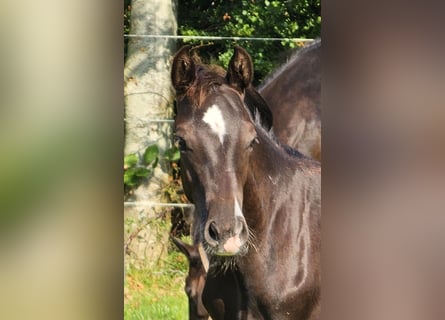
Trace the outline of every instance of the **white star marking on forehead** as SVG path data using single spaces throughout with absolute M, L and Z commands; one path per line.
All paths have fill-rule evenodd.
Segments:
M 224 136 L 226 133 L 226 129 L 225 122 L 222 115 L 220 108 L 215 104 L 214 104 L 206 111 L 203 117 L 203 121 L 209 125 L 211 129 L 218 137 L 221 143 L 222 145 L 224 141 Z

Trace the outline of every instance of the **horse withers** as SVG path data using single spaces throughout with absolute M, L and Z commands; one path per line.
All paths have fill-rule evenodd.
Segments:
M 225 76 L 204 65 L 197 64 L 190 54 L 190 47 L 184 47 L 173 57 L 172 82 L 176 91 L 177 113 L 175 120 L 176 141 L 181 153 L 181 166 L 184 189 L 189 199 L 195 204 L 199 231 L 197 240 L 202 243 L 212 262 L 209 272 L 222 274 L 226 268 L 237 271 L 241 278 L 242 289 L 246 292 L 249 311 L 254 318 L 269 319 L 318 319 L 320 310 L 320 164 L 284 147 L 274 140 L 253 116 L 245 102 L 246 91 L 251 85 L 253 69 L 250 57 L 242 48 L 236 47 Z M 207 279 L 203 294 L 203 302 L 212 317 L 212 311 L 206 302 L 211 285 Z M 232 292 L 240 289 L 233 287 Z

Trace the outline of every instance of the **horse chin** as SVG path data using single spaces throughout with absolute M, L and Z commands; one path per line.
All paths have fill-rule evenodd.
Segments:
M 240 251 L 235 252 L 219 251 L 217 252 L 215 252 L 216 257 L 217 256 L 224 257 L 232 257 L 238 255 L 238 252 Z

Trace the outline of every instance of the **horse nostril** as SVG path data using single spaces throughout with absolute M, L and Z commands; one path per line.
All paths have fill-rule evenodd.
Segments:
M 213 247 L 217 246 L 221 235 L 218 229 L 216 222 L 212 220 L 213 221 L 207 221 L 207 222 L 204 228 L 204 238 L 207 243 L 208 244 Z
M 209 226 L 209 234 L 210 238 L 216 241 L 220 240 L 219 239 L 219 236 L 217 227 L 215 223 L 216 222 L 211 222 Z

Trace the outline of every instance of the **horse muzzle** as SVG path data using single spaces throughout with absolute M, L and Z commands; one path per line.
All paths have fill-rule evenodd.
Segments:
M 204 229 L 204 239 L 213 254 L 220 256 L 234 256 L 243 253 L 246 249 L 248 237 L 248 227 L 244 218 L 239 216 L 235 216 L 234 224 L 229 224 L 219 223 L 215 220 L 208 220 Z

